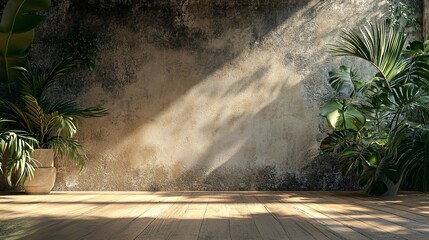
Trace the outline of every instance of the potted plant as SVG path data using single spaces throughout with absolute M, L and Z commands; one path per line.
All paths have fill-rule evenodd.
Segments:
M 0 116 L 7 116 L 11 121 L 6 124 L 8 129 L 19 129 L 35 139 L 35 154 L 40 157 L 44 156 L 50 159 L 33 159 L 35 169 L 34 174 L 34 178 L 25 182 L 24 187 L 28 192 L 37 193 L 47 193 L 52 189 L 55 178 L 55 169 L 53 165 L 53 155 L 61 156 L 66 156 L 74 160 L 78 166 L 82 168 L 85 165 L 86 157 L 82 150 L 81 144 L 74 138 L 77 133 L 79 122 L 84 118 L 105 116 L 106 112 L 105 108 L 97 107 L 81 108 L 76 102 L 71 100 L 57 99 L 50 97 L 49 92 L 54 83 L 61 80 L 68 72 L 79 64 L 79 61 L 73 60 L 64 60 L 54 66 L 46 70 L 36 70 L 32 67 L 18 69 L 23 73 L 16 86 L 19 91 L 17 98 L 13 102 L 3 99 L 0 103 Z M 50 185 L 44 188 L 38 187 L 38 182 Z M 24 178 L 32 175 L 27 174 Z
M 345 30 L 339 43 L 331 47 L 331 52 L 338 56 L 349 56 L 365 60 L 373 66 L 376 73 L 371 79 L 362 79 L 357 71 L 349 67 L 341 66 L 338 70 L 329 72 L 329 83 L 335 91 L 336 95 L 321 108 L 321 113 L 327 120 L 332 130 L 322 141 L 320 147 L 323 153 L 339 152 L 341 156 L 340 163 L 342 174 L 356 174 L 359 186 L 365 188 L 369 195 L 395 195 L 401 181 L 425 183 L 425 191 L 429 182 L 429 165 L 419 165 L 420 163 L 429 161 L 423 153 L 429 152 L 429 144 L 416 146 L 416 137 L 422 143 L 429 142 L 427 131 L 427 118 L 429 111 L 429 69 L 428 58 L 429 42 L 413 42 L 405 50 L 406 34 L 398 28 L 389 28 L 384 23 L 373 24 L 369 24 L 356 30 Z M 414 147 L 421 150 L 418 156 L 408 150 Z
M 90 56 L 75 53 L 47 69 L 42 69 L 35 67 L 26 61 L 30 46 L 34 36 L 34 28 L 43 21 L 45 17 L 38 15 L 35 11 L 47 9 L 50 5 L 50 0 L 9 0 L 5 8 L 0 26 L 0 37 L 7 40 L 0 43 L 0 50 L 2 54 L 0 84 L 0 111 L 0 118 L 9 119 L 1 124 L 6 134 L 12 130 L 17 130 L 22 134 L 20 139 L 27 142 L 24 154 L 16 154 L 13 143 L 11 138 L 4 138 L 5 146 L 2 157 L 7 166 L 6 173 L 9 184 L 11 184 L 11 176 L 14 172 L 20 174 L 17 183 L 24 183 L 24 188 L 31 193 L 47 193 L 52 189 L 56 173 L 53 161 L 54 154 L 59 157 L 65 156 L 75 161 L 81 169 L 86 161 L 86 157 L 78 140 L 74 138 L 78 129 L 79 122 L 84 118 L 105 116 L 106 112 L 105 108 L 97 107 L 81 108 L 76 101 L 53 97 L 52 87 L 67 76 L 72 70 L 93 60 Z M 88 51 L 95 54 L 96 51 Z M 83 48 L 87 53 L 88 49 Z

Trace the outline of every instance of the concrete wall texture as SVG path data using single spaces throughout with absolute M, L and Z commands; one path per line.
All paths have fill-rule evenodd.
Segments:
M 422 3 L 423 9 L 422 13 L 423 15 L 422 19 L 423 25 L 422 33 L 423 37 L 425 40 L 429 39 L 429 0 L 423 0 Z
M 78 137 L 84 144 L 89 160 L 85 171 L 79 172 L 72 162 L 61 160 L 57 162 L 58 174 L 55 190 L 204 190 L 341 189 L 354 187 L 349 179 L 338 173 L 337 161 L 334 156 L 317 157 L 319 143 L 327 129 L 324 121 L 319 115 L 319 108 L 332 94 L 326 80 L 329 71 L 348 59 L 334 58 L 327 53 L 327 44 L 337 41 L 342 28 L 354 27 L 366 20 L 382 18 L 386 5 L 385 1 L 362 0 L 276 0 L 267 1 L 251 0 L 246 1 L 210 0 L 132 1 L 65 0 L 54 2 L 47 21 L 38 29 L 32 56 L 44 65 L 59 57 L 64 40 L 69 37 L 72 26 L 80 24 L 90 28 L 100 39 L 100 54 L 98 68 L 92 72 L 79 73 L 68 79 L 59 89 L 61 95 L 78 98 L 82 104 L 92 105 L 101 103 L 111 112 L 107 117 L 84 121 Z

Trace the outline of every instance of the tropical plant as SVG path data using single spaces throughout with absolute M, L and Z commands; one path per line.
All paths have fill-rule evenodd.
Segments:
M 12 182 L 12 177 L 14 173 L 17 173 L 17 183 L 21 183 L 27 178 L 32 176 L 34 169 L 33 165 L 33 161 L 31 157 L 31 153 L 35 145 L 37 145 L 37 140 L 28 135 L 26 132 L 18 130 L 17 131 L 11 130 L 6 130 L 3 124 L 10 122 L 10 120 L 0 119 L 0 172 L 5 174 L 7 181 L 11 186 Z M 6 167 L 3 167 L 3 163 L 5 163 Z
M 338 70 L 330 72 L 328 81 L 337 95 L 322 107 L 321 114 L 327 118 L 329 124 L 333 130 L 321 143 L 321 152 L 341 152 L 340 166 L 343 174 L 349 174 L 354 173 L 358 178 L 358 184 L 365 189 L 372 195 L 381 195 L 387 191 L 389 182 L 396 183 L 400 181 L 402 172 L 405 181 L 413 181 L 415 184 L 425 182 L 429 183 L 429 171 L 423 171 L 418 175 L 414 175 L 418 159 L 424 162 L 424 155 L 412 156 L 406 151 L 417 135 L 427 137 L 421 134 L 422 130 L 417 131 L 412 126 L 425 123 L 429 110 L 429 68 L 427 51 L 429 46 L 420 42 L 414 42 L 405 50 L 406 36 L 399 28 L 389 27 L 384 24 L 368 24 L 358 29 L 344 31 L 339 43 L 331 47 L 331 52 L 338 56 L 350 56 L 362 59 L 372 64 L 376 72 L 375 76 L 368 80 L 362 79 L 354 69 L 342 65 Z M 423 147 L 423 152 L 429 151 L 428 145 L 420 144 L 413 147 Z
M 417 5 L 419 1 L 411 0 L 387 0 L 388 4 L 388 11 L 386 17 L 387 22 L 390 27 L 399 28 L 404 31 L 408 33 L 412 33 L 418 31 L 421 27 L 421 25 L 417 19 L 417 11 L 421 8 Z
M 86 162 L 86 157 L 78 140 L 74 138 L 77 132 L 79 123 L 82 118 L 105 116 L 106 112 L 105 108 L 97 107 L 81 108 L 74 100 L 66 100 L 56 97 L 52 92 L 52 88 L 57 85 L 74 69 L 82 65 L 91 69 L 94 65 L 97 52 L 96 39 L 86 31 L 78 36 L 78 40 L 72 43 L 73 51 L 69 51 L 67 57 L 48 69 L 37 68 L 28 62 L 27 56 L 34 38 L 34 30 L 46 17 L 42 15 L 37 15 L 37 11 L 49 9 L 51 0 L 8 0 L 1 19 L 0 28 L 0 51 L 1 55 L 0 74 L 0 118 L 6 120 L 0 120 L 0 160 L 7 166 L 0 165 L 0 170 L 5 169 L 4 173 L 10 185 L 11 183 L 12 175 L 18 173 L 17 183 L 22 183 L 29 177 L 33 176 L 34 166 L 38 164 L 30 157 L 34 148 L 50 148 L 54 150 L 57 156 L 66 156 L 75 160 L 76 164 L 82 168 Z
M 399 168 L 403 170 L 404 179 L 406 179 L 406 184 L 414 189 L 427 192 L 429 189 L 429 126 L 427 125 L 412 123 L 407 123 L 400 126 L 395 133 L 392 140 L 392 147 L 399 153 L 397 156 L 397 163 Z
M 8 85 L 9 93 L 11 93 L 11 84 L 15 81 L 19 74 L 12 67 L 21 66 L 26 63 L 26 58 L 29 52 L 30 46 L 34 38 L 34 30 L 39 24 L 45 20 L 45 16 L 36 14 L 36 11 L 47 10 L 51 4 L 51 0 L 9 0 L 5 7 L 0 24 L 0 81 Z
M 8 129 L 19 129 L 37 140 L 36 148 L 53 148 L 58 156 L 66 156 L 76 161 L 76 164 L 82 168 L 85 165 L 86 157 L 82 150 L 81 144 L 74 138 L 77 132 L 79 123 L 82 118 L 97 117 L 106 115 L 106 109 L 99 107 L 93 107 L 85 108 L 79 107 L 76 101 L 70 100 L 56 99 L 50 96 L 52 87 L 66 76 L 71 70 L 79 65 L 79 61 L 70 59 L 61 61 L 61 62 L 46 70 L 36 69 L 31 66 L 24 68 L 22 67 L 16 68 L 22 72 L 22 76 L 18 82 L 18 86 L 19 92 L 17 97 L 13 102 L 3 99 L 0 103 L 0 116 L 4 116 L 12 121 L 5 124 Z

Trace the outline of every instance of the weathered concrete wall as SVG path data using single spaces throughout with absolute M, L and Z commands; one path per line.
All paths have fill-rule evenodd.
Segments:
M 79 137 L 85 146 L 90 160 L 85 171 L 80 172 L 70 162 L 58 161 L 57 190 L 116 190 L 175 189 L 198 190 L 269 189 L 338 189 L 352 187 L 349 180 L 341 177 L 334 157 L 315 158 L 318 153 L 318 144 L 327 128 L 319 113 L 320 105 L 329 98 L 331 93 L 326 82 L 327 72 L 338 65 L 338 60 L 329 56 L 326 45 L 337 40 L 342 28 L 354 26 L 368 19 L 380 18 L 385 6 L 385 1 L 359 0 L 327 0 L 217 1 L 84 1 L 56 1 L 47 21 L 38 31 L 32 57 L 47 64 L 60 53 L 63 40 L 69 37 L 71 27 L 79 22 L 99 35 L 101 51 L 99 65 L 95 72 L 82 74 L 64 84 L 61 94 L 76 97 L 84 104 L 102 104 L 109 109 L 110 116 L 86 121 L 80 131 Z
M 425 40 L 429 39 L 429 0 L 423 0 L 423 18 L 422 16 L 423 24 L 423 37 Z

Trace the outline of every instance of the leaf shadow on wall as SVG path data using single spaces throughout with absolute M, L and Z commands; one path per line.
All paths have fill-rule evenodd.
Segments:
M 312 158 L 320 138 L 318 113 L 319 101 L 329 96 L 329 90 L 323 75 L 333 62 L 328 58 L 324 46 L 338 35 L 340 27 L 347 26 L 350 19 L 362 20 L 362 12 L 353 11 L 352 7 L 332 20 L 331 15 L 337 12 L 329 3 L 318 1 L 296 1 L 291 0 L 257 4 L 244 4 L 214 1 L 203 5 L 191 5 L 186 11 L 190 15 L 189 22 L 177 22 L 173 8 L 168 4 L 161 4 L 148 7 L 143 5 L 124 7 L 135 14 L 113 13 L 109 16 L 89 10 L 83 14 L 92 28 L 99 28 L 102 36 L 107 36 L 101 50 L 100 69 L 94 74 L 91 82 L 72 81 L 76 92 L 85 92 L 81 101 L 89 103 L 103 101 L 110 110 L 110 116 L 86 122 L 80 134 L 90 158 L 87 170 L 79 174 L 70 170 L 70 164 L 60 162 L 56 189 L 91 190 L 196 189 L 275 189 L 280 182 L 300 171 Z M 334 21 L 335 25 L 324 25 L 322 21 Z

